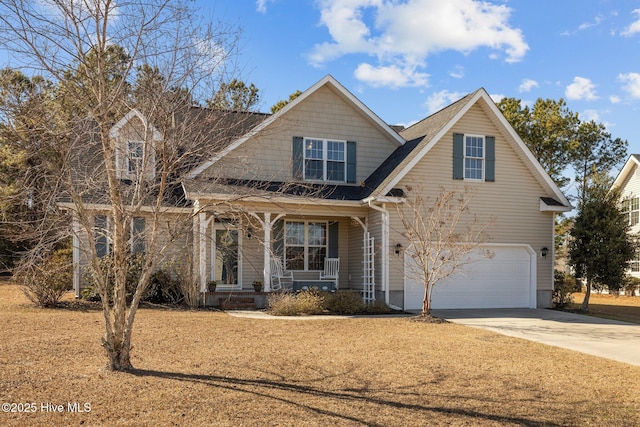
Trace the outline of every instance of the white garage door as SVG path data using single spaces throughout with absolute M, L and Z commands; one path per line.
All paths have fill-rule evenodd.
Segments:
M 477 261 L 463 267 L 463 271 L 438 284 L 434 288 L 432 298 L 432 309 L 496 308 L 536 308 L 536 296 L 535 253 L 528 245 L 498 245 L 494 244 L 483 247 L 490 250 L 493 254 L 493 258 L 478 257 Z M 414 310 L 421 309 L 425 286 L 413 277 L 405 277 L 405 289 L 404 302 L 406 310 Z M 409 271 L 410 263 L 415 262 L 408 252 L 405 256 L 405 271 Z

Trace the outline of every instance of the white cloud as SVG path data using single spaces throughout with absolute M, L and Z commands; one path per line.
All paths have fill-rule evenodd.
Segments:
M 449 72 L 449 75 L 454 78 L 459 79 L 463 78 L 465 74 L 465 70 L 463 66 L 457 65 Z
M 628 37 L 633 35 L 636 33 L 640 32 L 640 9 L 636 9 L 632 11 L 632 14 L 637 16 L 639 18 L 637 19 L 627 27 L 625 29 L 621 34 L 622 36 L 626 36 Z
M 623 89 L 633 98 L 640 98 L 640 73 L 633 73 L 619 74 L 617 79 L 623 83 Z
M 395 65 L 387 66 L 373 66 L 362 62 L 355 71 L 354 75 L 357 79 L 366 83 L 374 87 L 386 86 L 391 87 L 426 86 L 428 82 L 428 74 L 418 72 L 413 68 L 401 68 Z
M 450 92 L 447 90 L 442 90 L 442 91 L 434 93 L 428 97 L 425 103 L 429 114 L 433 114 L 446 106 L 458 100 L 467 94 L 456 92 Z
M 276 2 L 278 0 L 256 0 L 256 10 L 260 13 L 265 14 L 267 11 L 267 6 Z
M 433 53 L 450 50 L 458 51 L 466 54 L 483 47 L 491 49 L 491 55 L 500 54 L 506 62 L 516 62 L 522 59 L 529 48 L 520 29 L 511 27 L 508 22 L 512 10 L 505 5 L 499 5 L 477 0 L 459 0 L 455 2 L 435 0 L 319 0 L 321 14 L 320 23 L 328 29 L 332 41 L 315 45 L 309 56 L 309 60 L 313 65 L 320 66 L 327 62 L 348 54 L 366 54 L 377 58 L 378 62 L 373 68 L 380 69 L 389 67 L 393 64 L 400 69 L 411 69 L 424 68 L 426 58 Z M 391 85 L 401 87 L 402 79 Z
M 580 116 L 583 121 L 592 121 L 599 122 L 600 118 L 600 113 L 596 110 L 590 109 L 586 109 L 588 110 L 584 110 Z
M 594 22 L 587 22 L 580 25 L 579 24 L 578 30 L 581 31 L 598 25 L 602 22 L 603 18 L 601 15 L 595 17 Z
M 613 95 L 609 97 L 609 101 L 613 104 L 617 104 L 621 102 L 621 100 L 619 96 Z
M 491 94 L 489 95 L 493 102 L 497 104 L 498 103 L 507 96 L 503 95 L 505 94 Z
M 570 100 L 585 100 L 590 101 L 598 99 L 595 93 L 595 86 L 590 79 L 578 76 L 574 78 L 573 83 L 566 87 L 565 92 L 565 96 Z
M 519 92 L 528 92 L 532 89 L 536 87 L 539 87 L 539 83 L 537 81 L 530 79 L 524 79 L 520 85 L 519 88 Z

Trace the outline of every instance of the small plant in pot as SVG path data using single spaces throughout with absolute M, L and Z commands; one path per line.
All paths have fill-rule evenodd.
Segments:
M 217 282 L 215 281 L 211 281 L 207 282 L 207 288 L 209 292 L 215 292 L 217 284 Z
M 254 281 L 252 284 L 255 291 L 256 292 L 261 292 L 263 287 L 263 285 L 262 281 Z

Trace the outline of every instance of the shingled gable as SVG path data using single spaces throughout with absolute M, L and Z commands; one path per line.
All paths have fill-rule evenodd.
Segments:
M 312 94 L 322 87 L 329 86 L 336 90 L 341 96 L 356 108 L 363 112 L 364 116 L 368 118 L 374 126 L 378 127 L 382 132 L 387 134 L 401 146 L 405 141 L 402 137 L 387 124 L 383 121 L 371 110 L 343 86 L 331 75 L 327 75 L 320 80 L 283 108 L 271 116 L 246 134 L 236 140 L 224 149 L 192 171 L 187 177 L 187 179 L 194 179 L 218 161 L 239 147 L 253 136 L 259 133 L 306 99 Z
M 400 132 L 401 136 L 409 140 L 404 146 L 398 149 L 367 179 L 368 185 L 375 188 L 371 194 L 372 197 L 383 197 L 390 193 L 400 181 L 452 128 L 477 102 L 484 102 L 497 121 L 513 139 L 522 156 L 527 160 L 529 167 L 539 180 L 545 184 L 553 194 L 557 203 L 551 204 L 553 211 L 571 211 L 571 205 L 561 191 L 548 175 L 497 107 L 484 88 L 480 88 L 447 107 Z M 544 206 L 550 206 L 546 202 Z

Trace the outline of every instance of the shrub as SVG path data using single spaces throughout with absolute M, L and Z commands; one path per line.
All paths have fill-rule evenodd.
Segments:
M 552 296 L 553 308 L 562 309 L 573 302 L 573 298 L 571 294 L 577 290 L 575 277 L 556 270 L 554 272 L 554 288 Z
M 635 277 L 631 276 L 627 276 L 624 281 L 623 283 L 623 287 L 625 295 L 630 296 L 635 296 L 635 294 L 636 290 L 640 290 L 640 278 Z
M 268 311 L 272 314 L 278 316 L 292 316 L 306 314 L 318 314 L 323 312 L 324 298 L 319 292 L 311 290 L 307 290 L 297 293 L 271 293 L 267 298 Z
M 22 289 L 27 298 L 35 304 L 42 307 L 49 307 L 56 306 L 64 294 L 73 288 L 73 272 L 72 249 L 59 249 L 43 257 L 42 261 L 38 263 L 29 263 L 31 267 L 20 269 L 17 275 L 17 279 L 21 281 L 23 285 Z
M 392 312 L 392 311 L 384 302 L 380 300 L 376 300 L 373 304 L 364 304 L 364 312 L 368 314 L 388 314 Z
M 325 308 L 332 312 L 340 314 L 354 314 L 361 313 L 366 311 L 366 306 L 358 292 L 338 291 L 336 293 L 328 295 L 325 301 Z
M 140 278 L 145 259 L 143 254 L 127 256 L 127 272 L 125 286 L 125 291 L 127 304 L 131 303 Z M 88 283 L 88 286 L 80 292 L 82 297 L 93 301 L 100 301 L 100 295 L 98 289 L 98 284 L 93 271 L 88 270 L 85 275 L 85 279 Z M 110 255 L 99 260 L 101 272 L 106 275 L 108 286 L 107 293 L 111 299 L 113 293 L 113 287 L 115 282 L 113 264 L 113 259 Z M 148 288 L 142 298 L 143 300 L 149 297 L 151 292 Z

